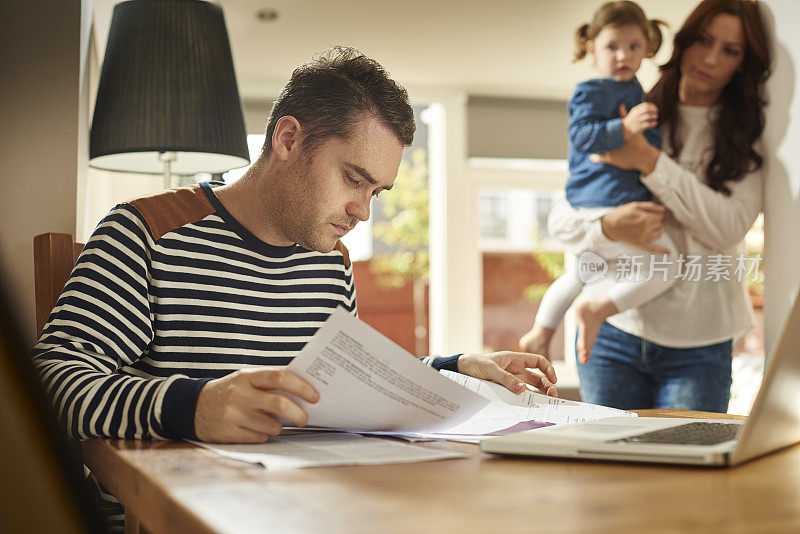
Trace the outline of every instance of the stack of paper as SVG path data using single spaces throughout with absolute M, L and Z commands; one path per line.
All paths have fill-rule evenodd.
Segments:
M 321 395 L 316 405 L 293 398 L 308 414 L 310 427 L 401 437 L 411 440 L 442 439 L 478 443 L 482 437 L 502 435 L 557 424 L 571 423 L 616 416 L 636 417 L 633 413 L 589 404 L 548 397 L 530 390 L 518 395 L 499 385 L 452 372 L 439 372 L 423 364 L 403 349 L 364 323 L 338 308 L 287 368 L 311 383 Z M 324 433 L 276 437 L 261 445 L 198 444 L 223 455 L 245 461 L 259 463 L 273 469 L 316 466 L 410 462 L 459 457 L 458 453 L 422 448 L 398 442 L 349 434 Z
M 478 442 L 481 436 L 500 435 L 551 425 L 622 416 L 636 417 L 633 413 L 600 406 L 554 398 L 530 390 L 518 395 L 497 384 L 446 371 L 440 373 L 422 364 L 406 351 L 361 321 L 340 309 L 335 312 L 287 368 L 316 386 L 321 400 L 314 405 L 295 399 L 308 413 L 310 426 L 389 435 L 414 439 L 447 439 Z
M 482 437 L 503 435 L 558 424 L 574 423 L 610 417 L 636 417 L 635 413 L 612 408 L 546 396 L 530 389 L 520 394 L 513 393 L 501 385 L 448 371 L 442 371 L 441 374 L 489 400 L 489 403 L 464 422 L 437 432 L 418 432 L 407 437 L 453 440 L 478 443 Z
M 456 452 L 422 447 L 396 441 L 347 433 L 305 433 L 301 435 L 278 436 L 270 439 L 265 444 L 216 444 L 193 442 L 214 452 L 233 459 L 262 465 L 271 471 L 307 467 L 341 466 L 346 465 L 366 465 L 416 462 L 466 457 L 466 455 Z

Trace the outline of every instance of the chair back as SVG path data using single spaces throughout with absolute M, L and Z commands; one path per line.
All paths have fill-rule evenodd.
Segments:
M 41 335 L 42 330 L 47 321 L 50 314 L 57 301 L 83 247 L 83 243 L 75 243 L 71 234 L 55 233 L 46 233 L 34 237 L 34 264 L 37 336 Z

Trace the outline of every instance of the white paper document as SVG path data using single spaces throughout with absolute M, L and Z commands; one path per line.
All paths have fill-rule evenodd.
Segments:
M 493 417 L 506 417 L 517 422 L 534 420 L 547 423 L 558 424 L 576 423 L 610 417 L 637 417 L 635 413 L 603 406 L 551 397 L 529 389 L 521 394 L 515 394 L 499 384 L 481 380 L 465 375 L 448 371 L 441 371 L 442 375 L 489 400 L 488 404 L 474 415 L 472 419 L 485 419 Z
M 220 444 L 192 442 L 219 454 L 236 460 L 259 464 L 270 470 L 279 470 L 308 467 L 405 463 L 466 457 L 466 455 L 456 452 L 427 448 L 391 440 L 354 434 L 325 432 L 272 437 L 268 442 L 261 444 Z
M 634 413 L 590 404 L 554 398 L 530 390 L 516 395 L 500 385 L 449 371 L 437 372 L 361 321 L 338 308 L 286 368 L 313 384 L 321 398 L 314 405 L 292 397 L 309 415 L 308 426 L 401 437 L 408 439 L 442 439 L 478 443 L 482 437 L 502 435 L 557 424 L 572 423 L 617 416 L 636 417 Z M 271 469 L 284 469 L 301 467 L 412 462 L 462 457 L 459 453 L 422 448 L 394 441 L 346 433 L 309 433 L 277 436 L 264 444 L 251 445 L 197 444 L 227 457 L 264 465 Z
M 314 385 L 320 395 L 320 400 L 313 405 L 292 397 L 309 415 L 308 426 L 333 428 L 356 431 L 388 431 L 399 433 L 445 429 L 467 420 L 489 402 L 486 398 L 465 388 L 422 363 L 402 348 L 366 324 L 339 308 L 330 317 L 286 368 Z
M 512 393 L 501 385 L 449 371 L 440 371 L 444 376 L 487 399 L 489 403 L 467 420 L 451 427 L 434 432 L 414 432 L 396 436 L 412 440 L 435 439 L 479 443 L 482 437 L 505 435 L 558 424 L 574 423 L 611 417 L 637 417 L 635 413 L 602 406 L 551 397 L 529 390 L 520 394 Z

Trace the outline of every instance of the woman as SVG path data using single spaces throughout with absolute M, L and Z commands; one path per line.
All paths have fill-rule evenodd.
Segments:
M 720 412 L 726 412 L 730 395 L 732 342 L 753 326 L 753 315 L 743 281 L 736 276 L 742 241 L 761 209 L 762 178 L 759 172 L 763 162 L 756 145 L 764 128 L 762 86 L 769 74 L 770 61 L 766 38 L 756 3 L 745 0 L 705 0 L 696 7 L 675 37 L 672 58 L 661 68 L 662 76 L 647 98 L 658 106 L 664 149 L 655 149 L 640 133 L 614 152 L 592 156 L 594 161 L 641 172 L 641 181 L 664 206 L 644 201 L 619 207 L 598 220 L 586 220 L 564 202 L 552 210 L 549 231 L 572 246 L 600 250 L 616 239 L 654 250 L 650 242 L 665 230 L 675 243 L 680 259 L 678 280 L 671 290 L 642 306 L 614 316 L 601 326 L 587 364 L 578 366 L 582 398 L 588 402 L 629 409 L 667 407 Z

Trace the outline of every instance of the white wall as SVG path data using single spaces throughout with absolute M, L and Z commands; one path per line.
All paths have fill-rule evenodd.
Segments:
M 567 155 L 567 129 L 568 117 L 566 100 L 550 100 L 470 96 L 467 103 L 467 157 L 558 159 L 565 159 Z
M 767 85 L 769 102 L 766 130 L 764 136 L 764 151 L 766 156 L 765 177 L 765 348 L 769 352 L 785 316 L 790 308 L 793 296 L 800 286 L 800 219 L 800 110 L 800 89 L 797 78 L 800 61 L 800 34 L 797 30 L 797 22 L 800 18 L 800 3 L 795 0 L 766 0 L 762 5 L 762 13 L 772 38 L 774 72 Z
M 4 284 L 10 291 L 28 342 L 32 345 L 35 335 L 35 317 L 33 263 L 33 236 L 50 231 L 75 233 L 79 181 L 86 169 L 88 134 L 88 70 L 82 67 L 87 64 L 88 44 L 91 25 L 91 0 L 27 0 L 5 3 L 0 28 L 4 38 L 0 62 L 1 79 L 0 97 L 3 107 L 2 133 L 0 137 L 0 181 L 2 188 L 0 199 L 0 273 Z

